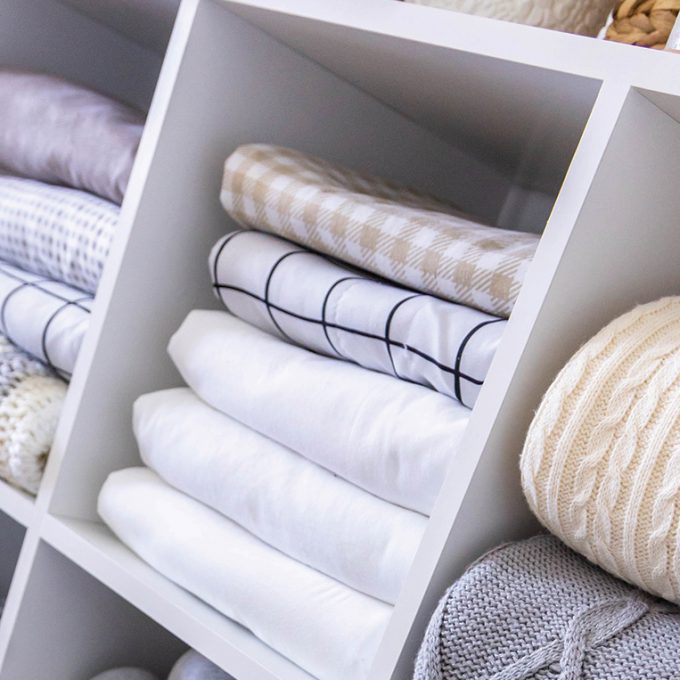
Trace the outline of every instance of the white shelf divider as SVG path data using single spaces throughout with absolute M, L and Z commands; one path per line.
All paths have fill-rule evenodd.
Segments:
M 522 498 L 517 464 L 527 426 L 542 394 L 563 363 L 599 327 L 634 304 L 680 291 L 680 191 L 680 101 L 679 56 L 385 0 L 183 0 L 162 68 L 113 247 L 37 501 L 0 482 L 0 511 L 26 530 L 0 628 L 0 678 L 26 680 L 18 655 L 27 653 L 31 618 L 40 614 L 39 597 L 48 587 L 51 564 L 67 589 L 57 602 L 79 602 L 73 613 L 94 616 L 78 598 L 80 578 L 98 602 L 109 603 L 121 621 L 132 616 L 126 602 L 157 624 L 144 629 L 164 649 L 164 631 L 203 653 L 239 680 L 311 680 L 310 676 L 245 630 L 150 568 L 124 546 L 97 519 L 95 497 L 109 472 L 140 463 L 130 426 L 132 400 L 142 393 L 181 383 L 165 352 L 169 336 L 193 307 L 218 307 L 210 289 L 206 259 L 211 244 L 234 226 L 218 204 L 222 162 L 239 143 L 268 142 L 290 146 L 429 190 L 503 226 L 543 231 L 541 243 L 474 412 L 461 449 L 452 465 L 368 680 L 408 680 L 423 630 L 439 596 L 472 560 L 493 544 L 532 533 L 537 527 Z M 38 0 L 31 7 L 17 0 L 0 0 L 0 38 L 37 21 L 41 8 L 71 35 L 83 30 L 90 45 L 101 34 L 109 63 L 76 65 L 72 54 L 56 62 L 66 75 L 76 73 L 92 84 L 108 77 L 123 49 L 146 59 L 144 84 L 153 74 L 154 53 L 106 27 L 106 11 L 94 21 L 56 0 Z M 40 66 L 46 55 L 14 38 L 0 44 L 0 62 Z M 126 71 L 111 83 L 131 101 L 145 101 L 148 92 Z M 65 663 L 48 680 L 74 680 L 75 665 Z M 51 50 L 59 37 L 41 24 Z M 116 624 L 112 633 L 121 645 L 127 637 Z M 95 644 L 100 659 L 109 658 L 101 640 Z M 81 630 L 68 620 L 73 638 Z

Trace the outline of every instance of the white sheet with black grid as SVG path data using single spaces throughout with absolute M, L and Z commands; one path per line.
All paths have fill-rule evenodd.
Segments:
M 211 271 L 216 293 L 232 314 L 263 330 L 320 353 L 354 362 L 362 366 L 430 387 L 455 398 L 470 408 L 474 405 L 507 322 L 478 310 L 388 284 L 272 235 L 253 231 L 235 231 L 217 242 L 210 256 Z
M 92 293 L 96 290 L 118 221 L 119 208 L 110 202 L 85 192 L 22 178 L 0 176 L 0 259 L 33 273 L 43 275 Z
M 83 338 L 88 327 L 93 296 L 62 283 L 37 275 L 26 272 L 0 260 L 0 332 L 20 348 L 54 368 L 63 377 L 68 378 L 73 370 Z

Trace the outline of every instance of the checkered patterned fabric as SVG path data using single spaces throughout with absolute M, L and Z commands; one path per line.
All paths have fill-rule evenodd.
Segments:
M 28 273 L 9 264 L 0 262 L 0 331 L 12 343 L 45 363 L 66 379 L 72 373 L 82 341 L 88 326 L 93 297 L 67 285 L 38 275 Z
M 240 147 L 227 159 L 220 199 L 227 212 L 242 226 L 271 232 L 322 253 L 328 254 L 405 286 L 502 316 L 510 314 L 538 241 L 536 235 L 488 227 L 456 214 L 442 212 L 441 204 L 382 180 L 360 175 L 286 148 L 259 144 Z
M 457 399 L 466 406 L 473 407 L 503 333 L 507 321 L 474 309 L 384 283 L 282 239 L 258 231 L 236 231 L 217 242 L 211 254 L 211 271 L 216 292 L 232 314 L 263 330 L 320 353 L 347 360 L 401 379 L 425 385 Z
M 93 195 L 80 191 L 46 184 L 28 179 L 0 176 L 0 259 L 34 273 L 48 276 L 91 293 L 95 293 L 118 221 L 119 207 Z

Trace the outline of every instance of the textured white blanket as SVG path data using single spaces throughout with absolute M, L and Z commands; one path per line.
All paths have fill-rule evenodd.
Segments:
M 224 614 L 250 629 L 256 636 L 321 680 L 359 680 L 365 677 L 392 611 L 390 606 L 353 590 L 270 547 L 220 514 L 165 484 L 154 472 L 143 468 L 132 468 L 111 474 L 100 492 L 98 509 L 101 516 L 122 541 L 153 567 Z
M 119 206 L 85 192 L 51 185 L 27 179 L 0 176 L 0 259 L 35 274 L 40 274 L 91 293 L 96 291 L 119 217 Z
M 185 381 L 204 401 L 248 426 L 378 496 L 429 515 L 447 470 L 456 453 L 469 416 L 469 410 L 453 400 L 434 391 L 341 361 L 321 356 L 290 344 L 249 325 L 224 311 L 192 311 L 170 341 L 169 352 Z
M 217 510 L 277 549 L 359 590 L 393 604 L 396 600 L 425 529 L 426 517 L 380 499 L 208 406 L 185 387 L 140 396 L 134 406 L 134 429 L 144 463 L 159 474 L 170 485 Z

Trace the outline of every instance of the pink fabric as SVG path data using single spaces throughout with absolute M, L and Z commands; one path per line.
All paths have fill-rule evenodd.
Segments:
M 0 70 L 0 166 L 10 172 L 46 182 L 62 184 L 94 193 L 118 204 L 122 202 L 144 125 L 143 115 L 127 106 L 110 98 L 53 76 L 5 70 Z

